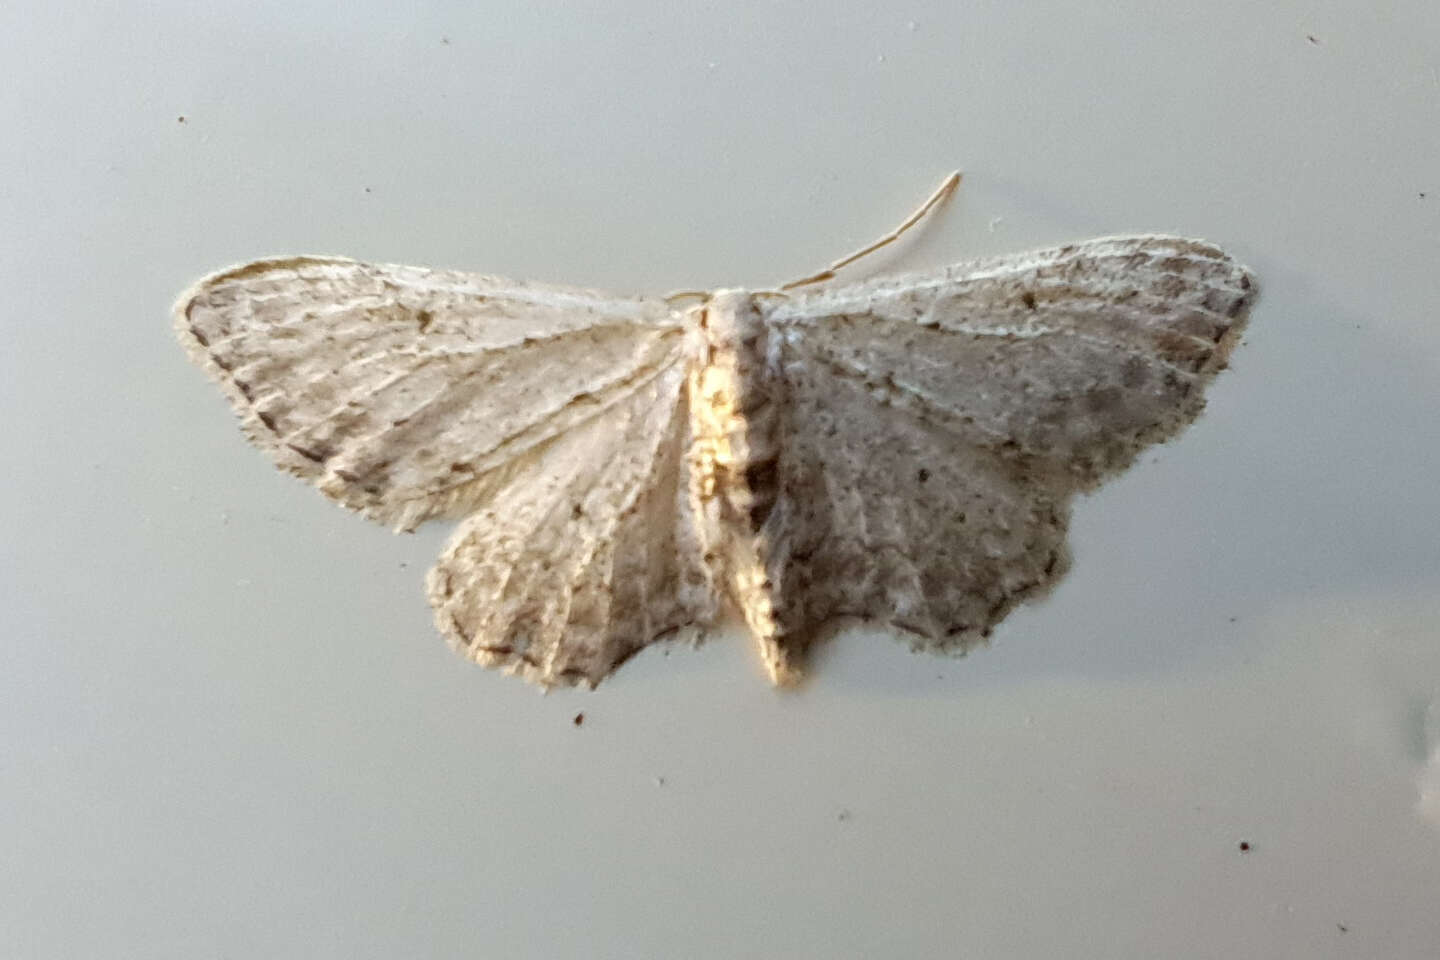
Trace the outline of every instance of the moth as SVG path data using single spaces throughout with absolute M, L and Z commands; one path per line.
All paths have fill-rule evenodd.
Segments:
M 921 649 L 961 652 L 983 640 L 1017 603 L 1040 595 L 1067 570 L 1066 529 L 1072 497 L 1129 466 L 1144 447 L 1175 435 L 1203 409 L 1205 389 L 1234 348 L 1257 292 L 1252 273 L 1210 243 L 1164 235 L 1117 236 L 848 284 L 833 284 L 838 269 L 895 240 L 956 188 L 955 173 L 906 221 L 876 242 L 806 278 L 765 290 L 726 289 L 665 297 L 629 296 L 466 273 L 317 256 L 267 258 L 208 275 L 183 294 L 173 310 L 179 340 L 236 407 L 245 435 L 282 469 L 311 482 L 330 500 L 403 532 L 436 517 L 461 521 L 425 584 L 439 630 L 461 655 L 542 685 L 598 683 L 635 652 L 663 638 L 701 638 L 729 606 L 739 612 L 775 685 L 796 681 L 809 644 L 848 620 L 886 624 Z

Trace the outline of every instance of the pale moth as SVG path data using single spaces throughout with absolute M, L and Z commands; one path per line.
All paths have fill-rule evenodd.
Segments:
M 462 520 L 426 582 L 438 629 L 463 656 L 543 685 L 597 683 L 645 645 L 675 637 L 699 638 L 732 603 L 751 632 L 773 683 L 794 682 L 809 644 L 830 627 L 852 619 L 888 625 L 919 648 L 959 652 L 980 641 L 1017 603 L 1042 593 L 1067 569 L 1066 528 L 1071 498 L 1128 466 L 1144 447 L 1174 435 L 1202 410 L 1204 390 L 1234 348 L 1257 290 L 1251 273 L 1208 242 L 1167 236 L 1118 236 L 831 287 L 836 270 L 895 239 L 955 189 L 955 173 L 894 232 L 815 275 L 771 289 L 631 297 L 466 273 L 311 256 L 264 259 L 209 275 L 181 296 L 173 311 L 179 339 L 238 409 L 246 436 L 277 463 L 342 505 L 403 532 L 437 516 Z

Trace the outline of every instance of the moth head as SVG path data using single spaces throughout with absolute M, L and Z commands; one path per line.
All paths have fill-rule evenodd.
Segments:
M 722 289 L 713 292 L 703 306 L 703 312 L 699 320 L 710 341 L 717 344 L 723 342 L 731 344 L 751 339 L 763 332 L 764 324 L 761 307 L 754 292 L 736 289 Z

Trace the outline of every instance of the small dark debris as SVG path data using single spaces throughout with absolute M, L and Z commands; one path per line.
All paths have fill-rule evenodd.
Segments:
M 1251 850 L 1251 844 L 1247 841 L 1240 841 L 1238 845 L 1239 852 L 1246 853 Z
M 1427 196 L 1426 192 L 1419 192 L 1418 197 L 1423 200 Z
M 188 121 L 185 115 L 179 115 L 177 118 L 177 122 L 180 124 L 184 124 Z
M 364 192 L 368 194 L 372 192 L 372 188 L 367 186 L 363 188 Z
M 408 568 L 408 563 L 403 561 L 399 562 L 399 568 L 403 570 Z
M 1232 616 L 1227 619 L 1231 623 L 1235 623 L 1238 621 L 1238 617 Z
M 919 483 L 923 484 L 927 482 L 930 476 L 928 469 L 920 468 L 917 474 L 917 479 Z
M 1313 34 L 1307 34 L 1306 38 L 1309 43 L 1313 45 L 1320 45 L 1321 41 Z
M 847 809 L 841 809 L 836 816 L 837 821 L 842 822 L 846 822 L 850 820 L 852 816 L 851 811 Z
M 440 40 L 441 45 L 450 45 L 451 43 L 450 38 L 442 36 Z
M 1028 309 L 1033 310 L 1037 310 L 1037 300 L 1035 294 L 1030 291 L 1025 291 L 1022 295 L 1021 300 Z
M 1348 932 L 1348 927 L 1343 924 L 1337 923 L 1336 925 L 1339 932 L 1343 934 Z
M 572 721 L 573 725 L 577 727 L 583 725 L 584 719 L 584 713 L 580 712 L 575 715 Z

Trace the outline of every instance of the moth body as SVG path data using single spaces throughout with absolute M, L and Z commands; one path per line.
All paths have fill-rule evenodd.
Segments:
M 721 290 L 686 311 L 685 322 L 695 344 L 688 381 L 692 442 L 688 463 L 691 475 L 692 510 L 700 522 L 706 560 L 752 632 L 773 683 L 790 683 L 795 675 L 775 617 L 775 583 L 767 571 L 775 559 L 765 529 L 777 501 L 786 389 L 771 331 L 762 308 L 764 295 L 740 290 Z

